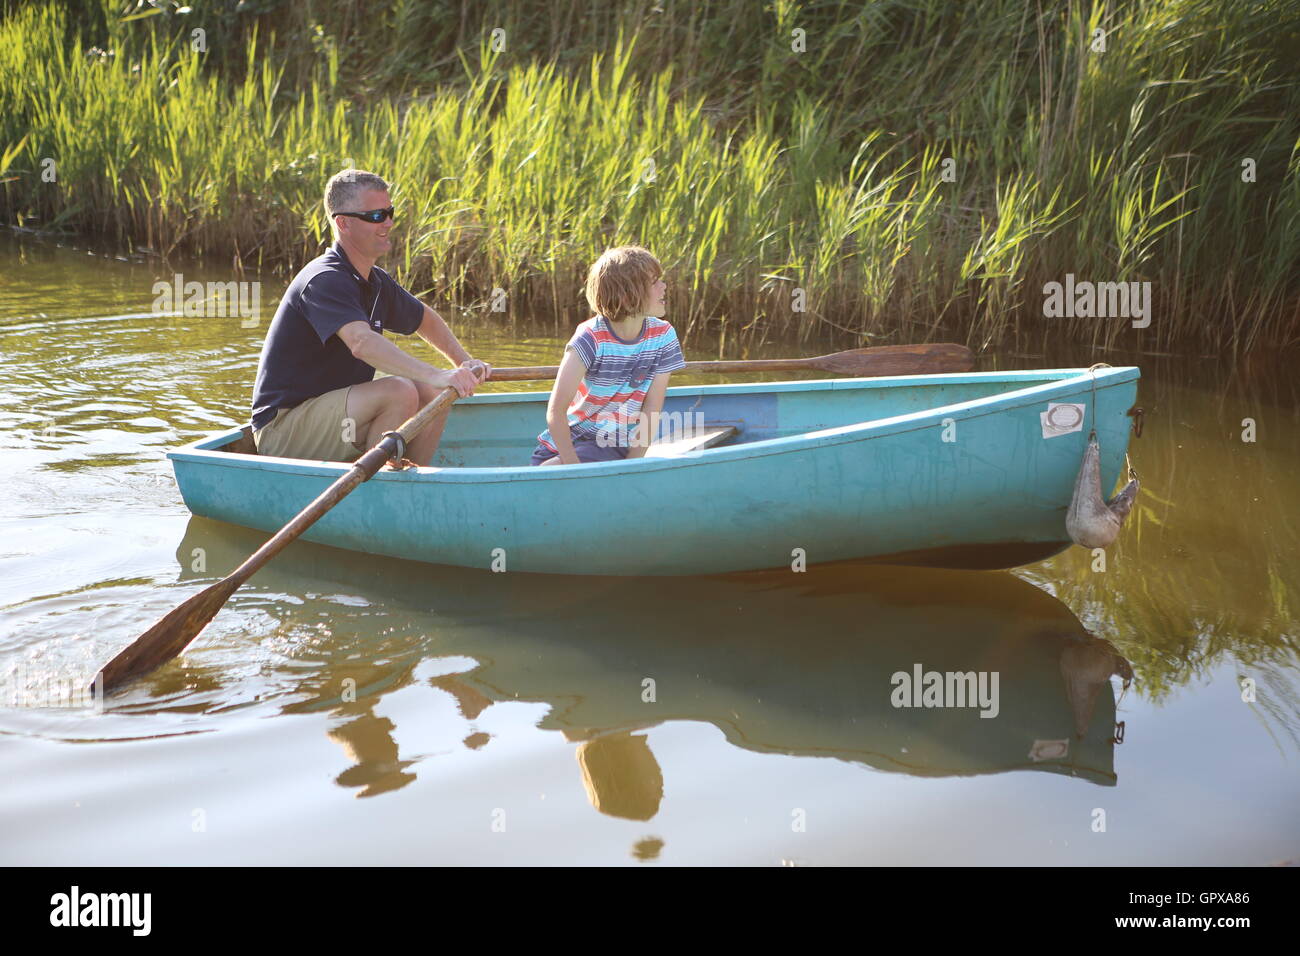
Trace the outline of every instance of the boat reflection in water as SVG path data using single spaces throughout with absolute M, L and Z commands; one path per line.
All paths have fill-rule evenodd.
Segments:
M 614 816 L 647 821 L 656 814 L 663 792 L 662 772 L 642 731 L 671 720 L 713 723 L 737 747 L 760 752 L 835 758 L 887 771 L 934 777 L 1032 770 L 1071 775 L 1101 785 L 1114 785 L 1115 699 L 1110 676 L 1133 677 L 1128 664 L 1107 641 L 1092 637 L 1061 601 L 1011 574 L 845 564 L 729 577 L 689 578 L 556 577 L 443 568 L 297 543 L 253 578 L 254 593 L 239 598 L 279 618 L 279 641 L 328 620 L 328 635 L 295 660 L 279 703 L 284 713 L 327 711 L 341 718 L 331 733 L 354 763 L 336 779 L 368 796 L 396 789 L 415 779 L 419 755 L 399 756 L 392 720 L 373 711 L 384 695 L 420 682 L 450 693 L 471 730 L 461 742 L 472 749 L 490 745 L 491 737 L 472 728 L 480 713 L 500 701 L 542 702 L 550 708 L 538 725 L 578 743 L 577 760 L 592 806 Z M 258 532 L 194 517 L 177 552 L 186 579 L 223 577 L 265 538 Z M 204 636 L 183 663 L 164 670 L 154 679 L 174 684 L 181 668 L 196 688 L 222 684 L 221 665 L 208 663 L 221 639 Z M 365 597 L 356 607 L 314 598 L 341 587 Z M 202 573 L 191 570 L 197 547 L 206 559 Z

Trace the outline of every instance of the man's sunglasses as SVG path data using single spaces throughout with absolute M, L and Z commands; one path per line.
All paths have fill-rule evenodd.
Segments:
M 374 224 L 382 223 L 387 219 L 395 219 L 395 210 L 393 206 L 362 212 L 339 212 L 334 214 L 356 218 Z

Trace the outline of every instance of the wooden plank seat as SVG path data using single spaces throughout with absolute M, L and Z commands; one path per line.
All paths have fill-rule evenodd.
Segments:
M 670 436 L 668 440 L 663 440 L 652 443 L 646 453 L 646 457 L 679 457 L 689 453 L 713 447 L 731 439 L 738 433 L 738 427 L 730 425 L 707 426 L 702 430 L 688 437 L 680 438 Z

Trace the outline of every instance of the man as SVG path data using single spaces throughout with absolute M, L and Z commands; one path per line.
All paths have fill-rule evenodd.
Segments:
M 257 450 L 262 455 L 352 462 L 450 385 L 464 398 L 491 375 L 491 366 L 470 356 L 435 310 L 421 303 L 374 263 L 392 247 L 389 233 L 395 220 L 386 181 L 374 174 L 350 168 L 330 178 L 323 199 L 336 242 L 328 251 L 305 266 L 286 289 L 264 342 L 254 389 L 252 422 Z M 439 369 L 407 354 L 383 335 L 385 331 L 419 335 L 459 368 Z M 446 421 L 445 413 L 426 426 L 407 448 L 406 457 L 420 465 L 429 465 Z M 374 379 L 376 369 L 389 375 Z

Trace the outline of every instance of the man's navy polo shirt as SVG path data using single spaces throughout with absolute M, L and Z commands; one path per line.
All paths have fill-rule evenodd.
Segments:
M 356 271 L 337 242 L 329 250 L 305 266 L 288 286 L 270 325 L 261 355 L 253 393 L 253 428 L 260 429 L 273 419 L 278 408 L 291 408 L 329 391 L 373 380 L 375 368 L 353 356 L 345 343 L 335 334 L 342 326 L 355 321 L 367 322 L 374 331 L 413 334 L 422 324 L 424 305 L 378 266 L 373 268 L 368 282 Z

